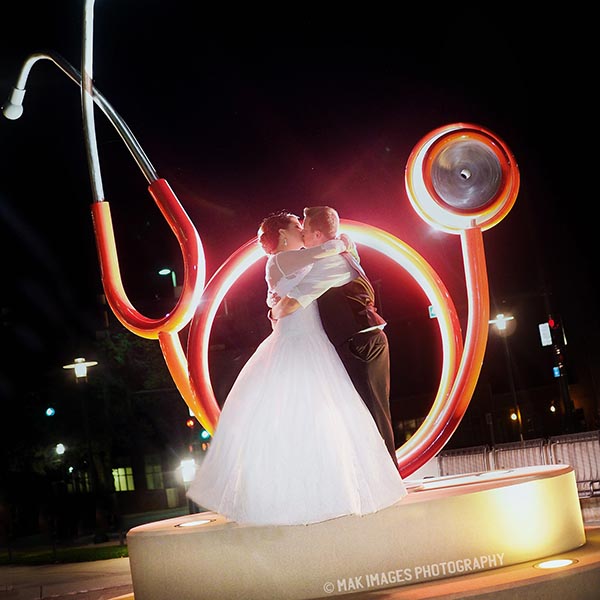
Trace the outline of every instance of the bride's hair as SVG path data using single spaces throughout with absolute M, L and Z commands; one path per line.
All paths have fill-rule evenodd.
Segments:
M 279 229 L 287 229 L 293 218 L 298 218 L 296 215 L 286 210 L 282 210 L 271 214 L 263 219 L 258 230 L 258 242 L 266 254 L 273 254 L 278 246 L 279 240 Z

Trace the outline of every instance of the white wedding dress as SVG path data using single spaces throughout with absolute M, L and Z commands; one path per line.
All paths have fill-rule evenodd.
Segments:
M 397 502 L 406 495 L 406 488 L 389 455 L 371 415 L 353 386 L 334 348 L 322 328 L 317 305 L 313 303 L 276 322 L 273 332 L 263 341 L 242 369 L 225 402 L 210 446 L 187 494 L 200 507 L 213 511 L 241 524 L 270 525 L 290 525 L 314 523 L 350 514 L 362 515 L 374 512 Z M 309 266 L 278 282 L 275 290 L 282 298 L 311 267 Z

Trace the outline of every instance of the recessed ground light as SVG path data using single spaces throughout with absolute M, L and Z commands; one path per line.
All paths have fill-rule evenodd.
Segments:
M 176 525 L 176 527 L 195 527 L 207 524 L 208 523 L 215 521 L 217 519 L 199 519 L 201 520 L 187 521 Z
M 565 567 L 577 563 L 578 561 L 574 559 L 552 559 L 554 560 L 549 560 L 534 564 L 534 568 L 547 569 L 552 569 Z

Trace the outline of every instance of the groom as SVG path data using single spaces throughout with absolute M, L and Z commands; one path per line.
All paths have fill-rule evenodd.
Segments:
M 388 339 L 382 328 L 387 324 L 378 313 L 374 303 L 374 290 L 359 262 L 358 255 L 354 246 L 351 251 L 316 261 L 311 270 L 272 310 L 272 317 L 280 318 L 316 300 L 324 329 L 339 355 L 356 389 L 371 413 L 395 465 L 398 469 L 389 399 L 390 387 L 390 365 Z M 335 209 L 325 206 L 304 208 L 303 236 L 305 247 L 314 247 L 338 236 L 339 216 Z

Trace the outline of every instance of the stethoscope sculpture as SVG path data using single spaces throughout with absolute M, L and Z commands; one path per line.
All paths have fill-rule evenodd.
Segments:
M 32 67 L 40 59 L 50 60 L 81 88 L 83 120 L 93 198 L 91 209 L 105 295 L 108 303 L 118 320 L 131 332 L 145 338 L 158 340 L 170 373 L 185 402 L 204 428 L 212 435 L 221 412 L 211 385 L 208 361 L 209 338 L 216 313 L 228 290 L 247 269 L 264 255 L 255 237 L 234 252 L 206 283 L 205 257 L 199 234 L 167 182 L 160 178 L 126 124 L 92 83 L 93 0 L 85 0 L 82 69 L 81 74 L 60 56 L 52 54 L 33 54 L 24 63 L 16 85 L 3 111 L 8 119 L 17 119 L 21 115 L 26 82 Z M 487 342 L 489 319 L 489 294 L 482 233 L 500 222 L 508 213 L 516 201 L 520 178 L 516 161 L 507 146 L 490 131 L 477 125 L 455 123 L 436 129 L 420 140 L 409 156 L 405 173 L 406 190 L 411 204 L 419 216 L 431 226 L 447 233 L 460 235 L 468 302 L 468 323 L 464 343 L 455 306 L 443 282 L 423 257 L 399 239 L 380 229 L 354 221 L 342 220 L 342 229 L 356 241 L 387 255 L 412 276 L 428 298 L 440 329 L 443 359 L 439 388 L 429 414 L 414 435 L 396 451 L 402 476 L 407 477 L 434 457 L 445 445 L 458 426 L 469 404 L 479 376 Z M 94 103 L 101 109 L 119 133 L 147 180 L 149 191 L 177 239 L 183 255 L 184 274 L 181 293 L 173 310 L 160 319 L 145 318 L 129 301 L 122 283 L 109 203 L 104 198 L 95 133 Z M 178 333 L 190 324 L 186 352 Z

